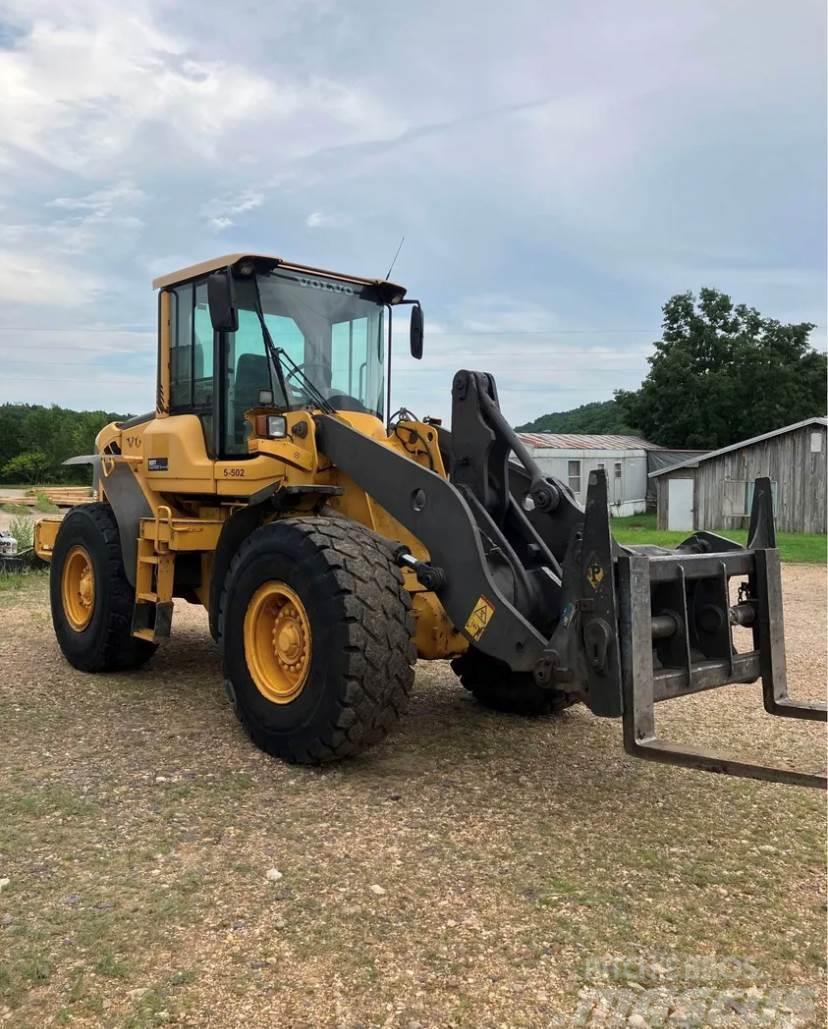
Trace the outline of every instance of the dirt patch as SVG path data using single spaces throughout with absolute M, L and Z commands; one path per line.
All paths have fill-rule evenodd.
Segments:
M 648 765 L 623 756 L 619 725 L 576 708 L 557 718 L 530 720 L 491 714 L 468 698 L 445 663 L 418 666 L 416 694 L 401 732 L 359 760 L 321 770 L 288 767 L 256 751 L 241 731 L 223 695 L 219 662 L 201 610 L 177 604 L 173 637 L 144 671 L 120 676 L 84 676 L 65 664 L 52 637 L 45 580 L 0 596 L 0 884 L 0 983 L 0 1021 L 2 1025 L 388 1027 L 710 1024 L 720 1008 L 722 1025 L 823 1025 L 825 930 L 824 807 L 821 793 Z M 756 686 L 689 697 L 664 711 L 660 722 L 676 737 L 819 770 L 825 756 L 823 727 L 765 718 Z M 825 569 L 799 566 L 784 569 L 790 681 L 800 697 L 819 697 L 825 685 Z M 802 1013 L 789 1022 L 758 1021 L 760 1010 L 782 1017 L 786 1005 Z

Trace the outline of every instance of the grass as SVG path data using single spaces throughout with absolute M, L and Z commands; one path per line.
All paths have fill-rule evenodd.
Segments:
M 675 547 L 689 536 L 690 532 L 661 530 L 656 527 L 656 514 L 649 513 L 612 519 L 612 532 L 620 544 L 647 544 L 668 547 Z M 821 534 L 787 533 L 777 533 L 777 541 L 782 561 L 797 563 L 826 564 L 828 537 Z M 744 545 L 747 541 L 747 531 L 742 529 L 717 530 L 719 534 Z
M 0 594 L 20 590 L 24 588 L 46 583 L 49 575 L 49 569 L 30 570 L 20 573 L 0 572 Z
M 51 501 L 45 492 L 38 492 L 36 495 L 35 509 L 39 512 L 44 513 L 54 513 L 58 511 L 59 507 Z
M 17 542 L 19 553 L 32 549 L 33 544 L 33 537 L 34 529 L 33 522 L 28 518 L 19 517 L 12 520 L 8 530 Z
M 11 503 L 7 503 L 0 506 L 0 509 L 5 513 L 15 516 L 31 515 L 31 510 L 29 506 L 20 504 Z

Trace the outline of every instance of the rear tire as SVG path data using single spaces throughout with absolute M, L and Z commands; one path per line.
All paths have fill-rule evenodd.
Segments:
M 338 518 L 312 517 L 280 520 L 256 529 L 241 546 L 230 567 L 220 601 L 218 616 L 219 645 L 223 647 L 226 688 L 237 715 L 256 745 L 267 753 L 292 763 L 318 764 L 358 754 L 384 738 L 398 723 L 405 711 L 414 676 L 415 654 L 409 596 L 388 546 L 369 530 Z M 271 653 L 267 621 L 268 616 L 273 626 Z M 269 590 L 276 597 L 267 609 Z M 280 649 L 283 630 L 287 649 Z
M 537 685 L 532 674 L 528 672 L 514 672 L 504 663 L 471 647 L 463 655 L 452 660 L 451 666 L 463 686 L 483 705 L 497 711 L 527 715 L 541 715 L 559 712 L 577 702 L 561 691 L 543 688 Z
M 141 667 L 157 649 L 155 644 L 130 635 L 135 593 L 124 572 L 118 525 L 112 510 L 105 502 L 75 506 L 63 519 L 55 541 L 50 573 L 50 599 L 53 623 L 57 639 L 63 654 L 74 667 L 86 672 L 121 671 Z M 83 596 L 71 586 L 83 580 Z

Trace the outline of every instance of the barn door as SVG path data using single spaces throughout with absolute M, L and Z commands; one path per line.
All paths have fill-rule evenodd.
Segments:
M 694 483 L 693 478 L 673 478 L 668 481 L 668 530 L 684 531 L 693 529 Z

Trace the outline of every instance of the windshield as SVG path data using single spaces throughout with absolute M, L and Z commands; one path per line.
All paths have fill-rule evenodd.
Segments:
M 314 390 L 336 410 L 366 411 L 383 418 L 384 305 L 371 288 L 319 276 L 280 270 L 236 281 L 236 298 L 239 311 L 239 329 L 227 337 L 226 366 L 228 436 L 235 437 L 243 426 L 243 411 L 256 405 L 259 390 L 271 390 L 277 407 L 292 409 L 318 405 Z M 275 347 L 288 357 L 281 360 L 281 379 L 268 354 L 257 309 L 256 284 L 261 303 L 263 317 Z

